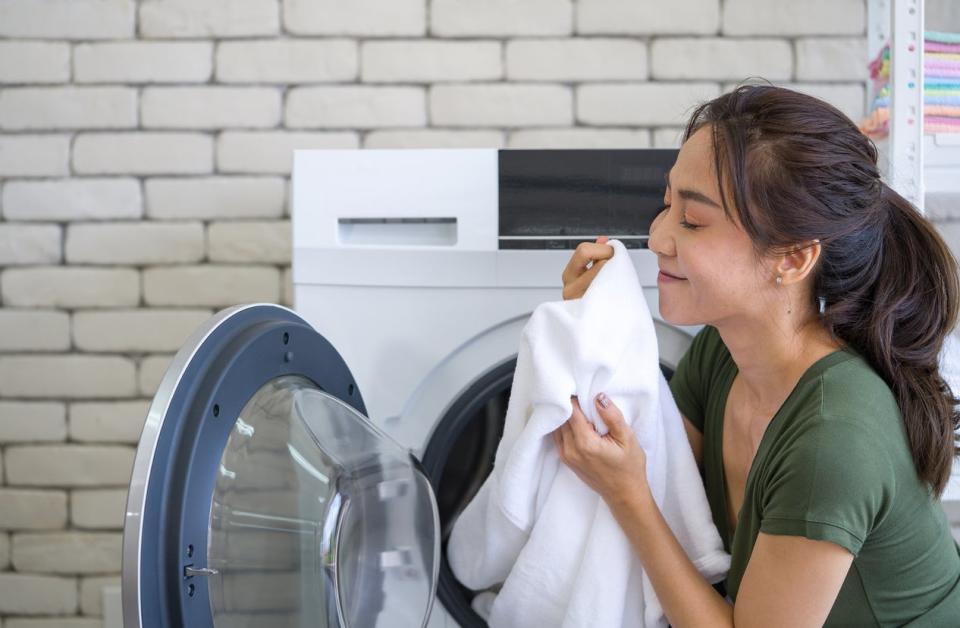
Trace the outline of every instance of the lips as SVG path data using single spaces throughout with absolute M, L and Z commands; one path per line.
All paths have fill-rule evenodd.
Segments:
M 675 275 L 668 272 L 662 269 L 659 269 L 661 273 L 670 277 L 672 277 L 678 279 L 686 279 L 686 278 Z

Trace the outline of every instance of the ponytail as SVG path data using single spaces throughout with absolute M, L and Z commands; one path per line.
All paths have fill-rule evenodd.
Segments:
M 954 458 L 959 452 L 957 432 L 960 427 L 960 414 L 956 407 L 959 402 L 939 372 L 939 358 L 945 339 L 957 322 L 959 286 L 956 259 L 934 226 L 909 202 L 885 184 L 880 183 L 879 213 L 881 237 L 874 281 L 861 294 L 838 297 L 854 307 L 825 309 L 824 316 L 827 327 L 865 356 L 890 387 L 900 408 L 916 470 L 920 479 L 928 484 L 937 498 L 941 496 L 950 477 Z

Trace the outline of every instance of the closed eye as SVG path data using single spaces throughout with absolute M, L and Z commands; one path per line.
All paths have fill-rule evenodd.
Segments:
M 682 218 L 679 223 L 679 224 L 686 229 L 693 230 L 700 228 L 702 225 L 691 223 Z M 670 209 L 671 205 L 664 205 L 658 210 L 657 215 L 658 215 L 667 210 Z

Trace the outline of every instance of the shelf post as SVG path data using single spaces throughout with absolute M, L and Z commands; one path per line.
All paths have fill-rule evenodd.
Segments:
M 924 0 L 893 0 L 890 83 L 889 161 L 890 165 L 889 184 L 922 212 L 924 208 L 923 145 L 924 119 Z

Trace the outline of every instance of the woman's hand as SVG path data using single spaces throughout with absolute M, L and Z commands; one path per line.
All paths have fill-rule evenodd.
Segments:
M 609 429 L 608 433 L 601 436 L 583 413 L 575 396 L 571 397 L 573 408 L 572 417 L 552 433 L 561 458 L 581 479 L 598 493 L 612 507 L 634 498 L 649 490 L 646 475 L 646 456 L 632 429 L 625 421 L 621 412 L 610 399 L 601 393 L 594 401 L 599 415 Z M 608 406 L 600 404 L 601 397 Z
M 562 274 L 563 289 L 562 294 L 563 300 L 581 298 L 599 270 L 613 255 L 613 247 L 606 244 L 608 236 L 600 236 L 595 243 L 581 242 L 575 250 Z M 592 262 L 592 267 L 588 265 Z

